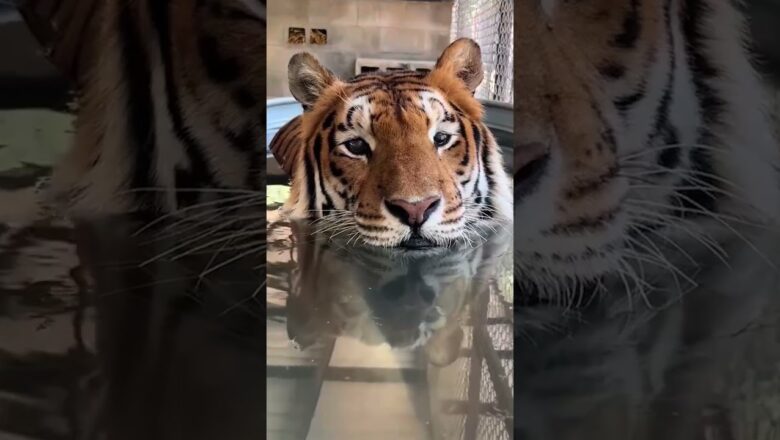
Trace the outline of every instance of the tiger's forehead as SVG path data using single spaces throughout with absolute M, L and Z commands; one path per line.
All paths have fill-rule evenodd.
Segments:
M 425 79 L 426 73 L 417 71 L 401 70 L 396 71 L 372 72 L 359 74 L 348 81 L 351 84 L 360 85 L 371 82 L 383 82 L 388 84 L 397 83 L 423 83 Z
M 427 86 L 413 88 L 403 87 L 391 89 L 378 88 L 370 93 L 354 93 L 348 98 L 344 100 L 344 108 L 347 113 L 353 113 L 357 111 L 375 113 L 385 109 L 393 108 L 397 111 L 407 111 L 427 113 L 441 113 L 446 114 L 455 112 L 453 107 L 441 92 L 433 88 Z
M 442 95 L 426 81 L 426 76 L 423 72 L 409 71 L 397 71 L 399 72 L 361 74 L 347 82 L 347 93 L 350 101 L 363 102 L 360 98 L 369 97 L 367 102 L 372 103 L 376 101 L 386 104 L 403 104 L 412 99 L 419 100 L 427 95 L 432 94 L 440 100 L 445 101 Z

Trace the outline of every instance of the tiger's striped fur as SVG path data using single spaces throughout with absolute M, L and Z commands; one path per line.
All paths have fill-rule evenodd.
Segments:
M 515 218 L 519 221 L 515 236 L 515 257 L 521 289 L 534 294 L 574 298 L 578 292 L 596 290 L 646 294 L 658 289 L 686 290 L 697 286 L 696 267 L 724 257 L 719 250 L 724 239 L 744 237 L 750 224 L 775 227 L 780 209 L 779 149 L 764 106 L 766 90 L 752 65 L 743 20 L 736 2 L 716 0 L 595 0 L 584 2 L 524 0 L 517 2 L 516 88 L 518 92 L 515 131 L 521 140 L 515 152 Z
M 301 124 L 301 116 L 296 116 L 281 127 L 272 140 L 270 146 L 273 155 L 288 177 L 289 176 L 294 177 L 294 173 L 296 169 L 296 165 L 300 160 L 299 156 L 301 149 L 301 142 L 300 138 Z
M 471 40 L 461 39 L 451 44 L 443 53 L 433 71 L 427 74 L 409 71 L 360 75 L 349 81 L 338 80 L 309 54 L 298 54 L 291 59 L 289 69 L 291 92 L 304 107 L 304 114 L 287 124 L 274 138 L 271 148 L 280 163 L 292 176 L 291 195 L 283 210 L 293 218 L 320 218 L 335 233 L 348 233 L 366 244 L 389 247 L 421 242 L 425 245 L 443 245 L 459 240 L 470 240 L 476 229 L 484 225 L 495 225 L 511 219 L 509 179 L 504 170 L 498 144 L 482 121 L 483 109 L 472 93 L 483 77 L 479 46 Z M 406 216 L 420 203 L 431 203 L 419 222 Z
M 134 211 L 169 212 L 197 202 L 220 191 L 241 190 L 259 191 L 263 188 L 264 160 L 261 136 L 265 105 L 265 0 L 110 0 L 101 4 L 95 18 L 100 24 L 96 39 L 96 62 L 81 83 L 73 147 L 56 169 L 52 178 L 51 195 L 71 218 Z
M 741 369 L 753 374 L 761 363 L 746 348 L 745 340 L 756 340 L 753 329 L 775 320 L 769 300 L 778 296 L 779 273 L 766 262 L 780 262 L 778 215 L 780 208 L 778 145 L 765 112 L 764 97 L 768 94 L 751 64 L 746 28 L 737 0 L 520 0 L 516 3 L 516 133 L 520 140 L 515 151 L 515 278 L 520 301 L 516 317 L 518 393 L 515 438 L 539 440 L 626 438 L 639 439 L 719 437 L 753 439 L 775 422 L 762 414 L 767 423 L 751 424 L 755 434 L 717 431 L 700 416 L 715 407 L 724 408 L 734 429 L 740 424 L 737 399 L 756 384 L 739 381 Z M 753 400 L 751 408 L 768 404 Z

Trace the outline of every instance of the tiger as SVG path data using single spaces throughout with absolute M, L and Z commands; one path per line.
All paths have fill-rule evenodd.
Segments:
M 290 195 L 282 210 L 290 219 L 315 219 L 331 226 L 334 233 L 349 233 L 356 241 L 372 246 L 414 249 L 449 245 L 461 241 L 472 241 L 481 228 L 507 224 L 512 219 L 510 182 L 495 138 L 483 121 L 483 107 L 473 95 L 484 76 L 480 47 L 473 40 L 462 38 L 451 43 L 443 52 L 430 72 L 409 71 L 371 72 L 361 74 L 349 80 L 341 80 L 306 52 L 295 54 L 288 63 L 289 88 L 294 98 L 302 105 L 304 113 L 286 124 L 275 136 L 269 146 L 279 163 L 292 177 Z
M 644 301 L 656 290 L 685 291 L 697 287 L 696 267 L 729 257 L 721 250 L 725 241 L 736 239 L 753 248 L 757 239 L 748 235 L 776 227 L 780 206 L 779 151 L 766 100 L 768 89 L 757 71 L 746 36 L 745 19 L 736 2 L 713 0 L 594 0 L 579 2 L 523 0 L 517 3 L 515 144 L 514 175 L 515 261 L 520 296 L 534 302 L 616 292 Z
M 87 59 L 96 60 L 82 68 L 76 91 L 76 112 L 72 145 L 54 168 L 46 193 L 47 201 L 67 218 L 82 219 L 140 211 L 155 214 L 170 213 L 227 194 L 234 196 L 249 191 L 259 194 L 264 190 L 265 158 L 262 139 L 265 117 L 265 64 L 266 16 L 264 0 L 207 0 L 123 1 L 95 2 L 92 21 L 97 23 L 92 33 L 82 38 L 98 42 L 87 47 L 95 52 Z
M 515 437 L 528 439 L 695 438 L 707 436 L 753 439 L 777 422 L 769 414 L 752 426 L 752 435 L 734 428 L 751 422 L 739 419 L 737 398 L 746 400 L 753 368 L 760 368 L 747 348 L 753 328 L 762 327 L 777 295 L 780 276 L 775 266 L 780 259 L 778 144 L 765 97 L 770 95 L 755 59 L 741 2 L 714 0 L 593 0 L 574 2 L 555 0 L 516 0 L 515 71 L 514 248 L 516 310 L 517 396 Z M 756 398 L 747 407 L 762 405 Z
M 36 303 L 30 313 L 49 323 L 73 312 L 73 336 L 58 339 L 53 345 L 24 341 L 25 350 L 4 356 L 4 365 L 20 365 L 23 370 L 47 369 L 52 379 L 45 386 L 64 397 L 55 402 L 35 384 L 11 395 L 44 403 L 34 417 L 38 437 L 101 438 L 217 438 L 262 437 L 262 418 L 237 415 L 253 413 L 245 398 L 239 408 L 221 404 L 211 410 L 212 418 L 193 417 L 203 400 L 187 399 L 192 407 L 158 408 L 154 412 L 169 423 L 136 423 L 160 402 L 160 387 L 123 387 L 123 381 L 151 384 L 188 359 L 169 355 L 191 341 L 201 341 L 201 356 L 233 362 L 222 377 L 218 392 L 236 396 L 247 389 L 247 376 L 235 373 L 245 366 L 256 370 L 256 356 L 246 363 L 247 348 L 227 347 L 226 338 L 259 341 L 257 321 L 263 312 L 256 299 L 265 281 L 265 258 L 253 258 L 264 251 L 265 159 L 262 136 L 265 120 L 265 0 L 109 0 L 93 2 L 89 29 L 83 37 L 84 50 L 93 50 L 77 77 L 74 129 L 71 145 L 40 189 L 31 222 L 7 233 L 3 224 L 2 241 L 18 246 L 15 252 L 6 252 L 0 277 L 21 304 Z M 240 231 L 242 251 L 230 242 L 237 232 L 196 232 L 178 222 L 181 218 L 191 220 L 229 225 L 251 219 L 252 229 Z M 192 395 L 205 396 L 198 385 L 219 376 L 216 366 L 191 375 Z M 3 421 L 0 436 L 26 436 L 31 432 L 28 425 Z M 176 222 L 162 233 L 137 234 L 160 218 Z M 152 362 L 155 368 L 127 369 L 123 356 Z M 60 0 L 42 9 L 86 10 L 61 4 L 83 0 Z M 31 333 L 36 335 L 65 333 L 47 323 Z M 181 386 L 161 391 L 172 402 L 182 397 Z M 204 338 L 202 318 L 211 313 L 210 322 L 219 321 Z M 5 319 L 4 330 L 17 335 L 15 319 Z M 239 208 L 251 209 L 251 214 L 234 215 Z M 163 311 L 164 319 L 151 319 L 156 310 Z M 193 251 L 216 240 L 218 245 Z M 150 298 L 141 305 L 132 298 Z M 236 338 L 236 330 L 250 333 Z M 167 429 L 181 427 L 174 435 Z M 181 264 L 194 259 L 197 265 Z

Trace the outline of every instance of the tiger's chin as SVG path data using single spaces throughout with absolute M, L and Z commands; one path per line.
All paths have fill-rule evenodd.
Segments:
M 433 235 L 416 232 L 409 232 L 396 235 L 392 237 L 380 238 L 370 235 L 361 235 L 360 240 L 364 245 L 375 247 L 393 248 L 395 249 L 413 252 L 422 252 L 440 249 L 445 249 L 456 245 L 463 240 L 458 236 L 447 236 Z
M 515 282 L 520 304 L 525 307 L 556 306 L 570 311 L 586 307 L 601 297 L 622 298 L 628 306 L 641 303 L 647 305 L 662 302 L 671 294 L 675 296 L 696 286 L 694 272 L 671 254 L 660 254 L 665 250 L 657 249 L 658 254 L 653 256 L 656 260 L 640 255 L 627 244 L 616 243 L 611 245 L 594 249 L 585 254 L 569 255 L 564 258 L 557 256 L 546 259 L 537 254 L 531 259 L 527 254 L 515 253 Z
M 379 236 L 370 233 L 366 234 L 358 228 L 361 242 L 367 246 L 393 248 L 409 252 L 425 252 L 462 246 L 473 247 L 486 240 L 488 235 L 494 232 L 496 228 L 489 225 L 466 225 L 464 219 L 447 227 L 435 227 L 428 229 L 413 230 L 409 228 L 393 231 L 388 231 L 387 235 Z

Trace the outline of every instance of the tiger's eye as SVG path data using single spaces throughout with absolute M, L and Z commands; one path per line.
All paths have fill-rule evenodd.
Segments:
M 361 156 L 365 156 L 370 155 L 371 151 L 370 147 L 364 139 L 360 138 L 356 138 L 345 142 L 345 146 L 349 152 L 355 155 Z
M 434 136 L 433 140 L 435 145 L 437 148 L 445 146 L 449 142 L 452 137 L 453 136 L 449 134 L 444 132 L 437 132 Z

